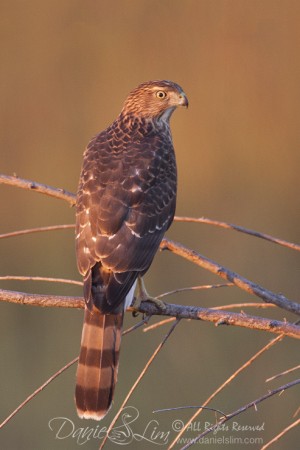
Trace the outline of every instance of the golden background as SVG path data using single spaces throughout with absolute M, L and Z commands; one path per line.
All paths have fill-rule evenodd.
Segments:
M 190 101 L 190 109 L 175 112 L 171 123 L 179 173 L 177 215 L 202 216 L 231 222 L 295 242 L 299 241 L 300 89 L 300 2 L 289 0 L 122 0 L 91 1 L 65 0 L 21 1 L 2 2 L 0 7 L 1 57 L 0 84 L 1 172 L 76 191 L 84 147 L 92 136 L 112 122 L 118 113 L 128 92 L 141 82 L 153 79 L 171 79 L 183 87 Z M 170 430 L 174 419 L 186 420 L 192 412 L 182 411 L 152 415 L 153 409 L 200 404 L 235 370 L 273 337 L 269 334 L 235 327 L 216 327 L 207 323 L 182 321 L 147 374 L 129 403 L 140 410 L 140 419 L 132 427 L 140 434 L 151 419 L 159 420 L 159 430 Z M 83 311 L 27 307 L 2 303 L 1 308 L 1 420 L 53 373 L 78 354 Z M 204 225 L 175 223 L 167 235 L 275 292 L 281 292 L 293 299 L 299 298 L 299 253 L 241 234 Z M 45 449 L 75 449 L 78 445 L 72 437 L 58 440 L 48 426 L 49 419 L 60 416 L 69 417 L 77 428 L 98 425 L 77 419 L 74 404 L 75 366 L 52 383 L 18 414 L 0 433 L 0 448 Z M 80 279 L 76 269 L 73 230 L 37 234 L 1 240 L 0 275 L 27 275 Z M 274 388 L 295 378 L 294 374 L 266 384 L 264 379 L 299 363 L 299 344 L 287 337 L 259 359 L 214 400 L 211 406 L 228 413 Z M 74 210 L 62 201 L 1 184 L 1 233 L 27 228 L 74 222 Z M 123 338 L 119 377 L 113 409 L 100 426 L 107 426 L 149 357 L 166 332 L 167 326 L 145 334 L 141 329 Z M 220 282 L 218 278 L 164 251 L 157 256 L 146 279 L 148 290 L 154 295 L 179 287 Z M 228 437 L 263 437 L 265 443 L 294 420 L 292 416 L 298 406 L 297 387 L 236 418 L 241 425 L 264 425 L 264 432 L 224 433 Z M 209 307 L 255 299 L 235 288 L 171 296 L 169 302 Z M 81 289 L 66 285 L 2 281 L 2 289 L 81 296 Z M 299 443 L 299 430 L 293 429 L 274 449 L 295 449 Z M 290 313 L 246 308 L 245 312 L 280 319 L 296 320 Z M 199 418 L 201 428 L 205 421 L 215 423 L 213 412 L 204 412 Z M 155 448 L 155 444 L 135 441 L 128 448 Z M 92 438 L 83 448 L 97 449 L 98 441 Z M 137 322 L 127 313 L 125 327 Z M 213 450 L 221 445 L 211 444 L 203 447 Z M 111 443 L 106 448 L 119 448 Z

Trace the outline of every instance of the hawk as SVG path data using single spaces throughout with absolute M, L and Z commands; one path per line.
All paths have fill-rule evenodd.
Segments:
M 149 268 L 162 239 L 173 220 L 175 211 L 177 179 L 176 163 L 169 123 L 170 116 L 178 106 L 188 106 L 188 100 L 181 87 L 173 82 L 164 80 L 147 82 L 140 85 L 128 95 L 121 113 L 111 125 L 92 139 L 85 150 L 76 203 L 76 249 L 78 269 L 84 278 L 85 311 L 75 393 L 78 417 L 100 420 L 109 410 L 113 397 L 117 376 L 121 335 L 124 311 L 131 304 L 137 279 L 143 276 Z

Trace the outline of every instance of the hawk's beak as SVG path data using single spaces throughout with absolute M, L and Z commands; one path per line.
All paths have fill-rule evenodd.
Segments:
M 179 105 L 188 108 L 189 103 L 186 95 L 183 91 L 179 96 Z

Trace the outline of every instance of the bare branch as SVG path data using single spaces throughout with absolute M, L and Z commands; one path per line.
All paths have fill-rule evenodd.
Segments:
M 187 306 L 165 303 L 165 308 L 163 311 L 151 302 L 143 301 L 139 306 L 138 311 L 150 316 L 155 315 L 161 315 L 174 317 L 178 318 L 200 320 L 212 322 L 218 325 L 232 325 L 270 332 L 278 334 L 283 333 L 291 337 L 300 338 L 300 327 L 291 323 L 268 319 L 260 317 L 206 308 L 191 306 Z M 53 307 L 80 308 L 84 308 L 84 300 L 80 297 L 56 296 L 51 295 L 31 294 L 20 292 L 4 290 L 0 290 L 0 301 L 34 306 Z
M 170 317 L 172 318 L 165 319 L 153 324 L 148 326 L 143 329 L 143 332 L 146 332 L 151 331 L 161 326 L 172 322 L 176 320 L 176 318 L 174 317 Z
M 11 176 L 0 174 L 0 183 L 5 184 L 29 190 L 34 190 L 37 192 L 67 201 L 74 207 L 76 200 L 76 195 L 63 189 L 53 187 L 33 181 L 19 178 L 15 175 Z M 255 237 L 261 238 L 285 247 L 299 251 L 300 251 L 300 245 L 283 240 L 264 233 L 259 232 L 233 224 L 221 221 L 218 221 L 203 217 L 199 218 L 174 216 L 174 220 L 180 222 L 185 222 L 204 223 L 215 226 L 221 227 L 226 229 L 230 229 L 251 235 Z
M 84 309 L 84 300 L 82 297 L 60 296 L 49 295 L 35 294 L 30 294 L 22 292 L 13 291 L 5 290 L 0 289 L 0 300 L 5 302 L 25 305 L 45 307 L 54 307 L 73 308 L 77 308 Z
M 68 363 L 55 373 L 44 383 L 30 395 L 0 424 L 0 429 L 10 421 L 22 408 L 38 394 L 47 386 L 57 377 L 79 360 L 79 357 L 77 357 Z M 149 318 L 150 317 L 145 317 L 144 319 L 132 327 L 124 331 L 123 330 L 122 336 L 128 334 L 143 325 Z
M 237 313 L 192 306 L 187 306 L 165 303 L 166 308 L 162 311 L 154 304 L 150 302 L 142 302 L 138 310 L 146 314 L 170 316 L 180 318 L 201 320 L 213 322 L 217 325 L 232 325 L 266 331 L 273 333 L 279 334 L 283 333 L 291 337 L 300 338 L 300 327 L 286 322 L 282 322 L 275 320 L 268 319 L 260 317 Z
M 64 225 L 59 225 L 40 227 L 34 228 L 21 230 L 7 233 L 3 234 L 0 234 L 0 239 L 13 237 L 39 232 L 43 232 L 57 230 L 68 229 L 75 228 L 75 224 L 68 224 Z
M 134 325 L 127 329 L 122 332 L 122 336 L 124 336 L 129 333 L 133 331 L 134 331 L 142 326 L 150 320 L 151 316 L 145 316 L 142 320 Z
M 217 429 L 224 423 L 236 416 L 253 407 L 256 408 L 257 405 L 265 400 L 294 386 L 300 383 L 300 378 L 277 388 L 272 391 L 245 405 L 244 406 L 220 419 L 216 424 L 206 430 L 195 438 L 191 440 L 188 444 L 181 448 L 181 450 L 185 450 L 187 449 L 199 441 L 201 438 Z
M 135 382 L 134 383 L 121 405 L 118 411 L 109 426 L 106 435 L 101 444 L 100 449 L 104 447 L 106 441 L 107 441 L 109 434 L 122 412 L 129 399 L 142 379 L 152 363 L 155 358 L 161 350 L 164 345 L 178 324 L 180 320 L 176 320 L 176 321 L 170 328 L 168 332 L 153 353 L 147 362 L 145 366 Z
M 48 186 L 44 184 L 35 182 L 30 180 L 23 179 L 16 176 L 11 176 L 0 174 L 0 183 L 9 185 L 17 187 L 24 189 L 33 191 L 47 195 L 55 198 L 64 200 L 71 204 L 71 206 L 74 206 L 76 199 L 75 194 L 69 192 L 64 189 L 56 188 Z
M 231 375 L 215 390 L 201 406 L 207 406 L 220 392 L 234 380 L 237 376 L 247 368 L 259 357 L 270 348 L 274 345 L 279 342 L 284 338 L 284 334 L 282 334 L 271 340 L 268 344 L 263 347 L 250 358 Z M 203 411 L 203 408 L 197 410 L 191 417 L 180 431 L 176 438 L 170 445 L 168 450 L 172 449 L 177 443 L 177 442 L 182 436 L 188 428 Z
M 261 350 L 242 366 L 217 389 L 202 406 L 206 404 L 259 355 L 285 335 L 296 338 L 300 338 L 300 327 L 294 324 L 267 319 L 242 313 L 224 312 L 226 308 L 255 306 L 260 307 L 277 306 L 293 313 L 300 314 L 300 305 L 282 295 L 274 293 L 252 282 L 192 250 L 185 247 L 181 244 L 164 239 L 161 245 L 162 250 L 166 249 L 221 277 L 229 282 L 227 285 L 234 285 L 247 292 L 264 300 L 265 305 L 260 305 L 253 303 L 228 305 L 216 308 L 201 308 L 170 304 L 166 304 L 166 309 L 162 311 L 152 303 L 142 302 L 138 310 L 148 316 L 125 332 L 129 332 L 144 324 L 153 315 L 168 316 L 172 317 L 147 328 L 152 329 L 170 321 L 176 320 L 165 338 L 147 363 L 144 370 L 134 384 L 123 404 L 122 408 L 138 384 L 154 358 L 181 318 L 209 321 L 219 325 L 225 324 L 266 331 L 279 334 L 279 336 Z M 84 300 L 80 297 L 71 297 L 31 294 L 10 291 L 0 290 L 0 300 L 15 303 L 40 306 L 84 308 Z M 15 176 L 0 175 L 0 183 L 38 192 L 65 201 L 73 207 L 77 198 L 73 193 Z M 248 234 L 294 250 L 300 251 L 300 245 L 296 244 L 229 223 L 203 218 L 176 217 L 175 221 L 204 223 Z M 207 430 L 192 441 L 185 449 L 228 420 L 269 397 L 298 383 L 299 379 L 271 392 L 257 400 L 222 418 L 219 423 Z M 75 228 L 73 224 L 37 228 L 7 233 L 0 235 L 0 239 L 36 232 Z M 54 375 L 28 398 L 1 424 L 0 428 L 6 423 L 30 400 L 64 370 L 79 359 L 77 358 Z M 80 285 L 83 283 L 77 281 L 40 277 L 17 277 L 7 276 L 0 279 L 36 280 L 40 281 L 65 282 Z M 286 428 L 262 448 L 266 448 L 281 437 L 289 430 L 300 424 L 298 420 Z M 181 291 L 203 289 L 209 286 L 196 287 L 180 289 L 160 295 L 161 297 Z M 188 425 L 199 414 L 198 410 L 176 439 L 183 433 Z M 117 415 L 111 425 L 111 428 L 117 419 Z M 279 375 L 287 374 L 291 369 Z M 224 285 L 215 285 L 219 287 Z
M 69 279 L 53 278 L 48 277 L 30 276 L 0 276 L 0 280 L 6 280 L 27 281 L 39 281 L 52 282 L 59 283 L 72 284 L 80 286 L 84 285 L 83 284 L 83 282 Z
M 182 292 L 191 291 L 204 290 L 220 288 L 227 287 L 229 287 L 236 286 L 232 283 L 226 283 L 224 284 L 204 285 L 194 286 L 183 288 L 176 289 L 168 292 L 166 292 L 157 296 L 156 298 L 160 299 L 167 296 Z
M 0 425 L 0 429 L 5 425 L 30 401 L 49 384 L 57 377 L 67 369 L 71 366 L 78 361 L 79 357 L 77 357 L 68 363 L 54 374 L 43 384 L 30 395 L 12 412 Z
M 270 447 L 273 443 L 278 441 L 281 438 L 289 431 L 300 424 L 300 419 L 297 420 L 288 426 L 262 447 L 261 450 L 265 450 Z
M 283 240 L 264 233 L 262 233 L 242 227 L 234 224 L 228 223 L 221 221 L 212 220 L 208 218 L 200 217 L 202 218 L 183 217 L 175 216 L 174 219 L 175 221 L 182 222 L 203 223 L 220 227 L 227 229 L 231 229 L 240 232 L 256 237 L 261 238 L 285 247 L 295 250 L 300 251 L 300 245 Z
M 258 303 L 239 303 L 235 304 L 232 304 L 215 307 L 211 307 L 212 311 L 216 309 L 220 311 L 220 310 L 224 310 L 228 309 L 245 307 L 266 308 L 276 308 L 276 306 L 272 304 Z M 162 320 L 154 324 L 148 326 L 143 329 L 143 332 L 147 332 L 157 328 L 168 323 L 172 322 L 176 318 L 174 317 L 171 318 Z
M 276 308 L 276 305 L 272 304 L 260 303 L 254 303 L 248 302 L 250 303 L 236 303 L 219 306 L 213 307 L 210 309 L 214 309 L 225 310 L 235 308 L 246 308 L 250 307 L 255 308 L 263 308 L 261 309 L 270 308 Z
M 273 381 L 273 380 L 285 375 L 286 375 L 296 370 L 298 370 L 300 369 L 300 365 L 294 367 L 284 371 L 271 377 L 267 379 L 266 378 L 266 382 L 268 382 Z
M 160 247 L 163 250 L 169 250 L 176 254 L 213 273 L 234 284 L 243 290 L 253 295 L 255 295 L 261 298 L 268 303 L 273 303 L 281 308 L 294 313 L 300 315 L 300 304 L 290 300 L 280 294 L 276 294 L 262 287 L 232 271 L 229 270 L 215 262 L 186 247 L 179 243 L 164 238 Z
M 170 240 L 164 239 L 160 247 L 162 250 L 167 249 L 191 261 L 233 283 L 240 288 L 260 297 L 265 301 L 273 303 L 282 308 L 300 315 L 300 304 L 289 300 L 282 295 L 275 294 L 265 289 L 229 270 L 201 255 L 181 245 Z M 24 189 L 33 190 L 57 198 L 62 199 L 68 202 L 73 206 L 76 198 L 75 194 L 68 192 L 63 189 L 54 188 L 43 184 L 32 181 L 19 178 L 15 176 L 0 175 L 0 183 L 16 186 Z M 237 229 L 241 231 L 241 227 L 230 225 L 223 222 L 224 227 Z M 190 220 L 199 221 L 199 219 L 185 218 L 182 220 Z M 257 232 L 253 232 L 250 230 L 246 230 L 255 236 Z M 216 221 L 210 221 L 212 223 L 216 224 Z

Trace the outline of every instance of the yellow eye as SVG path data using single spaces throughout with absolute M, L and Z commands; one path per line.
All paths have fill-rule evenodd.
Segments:
M 157 98 L 162 99 L 164 99 L 166 96 L 167 95 L 165 91 L 157 91 L 156 94 Z

